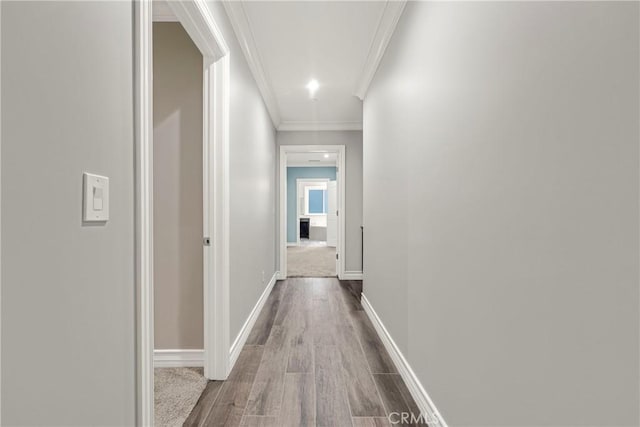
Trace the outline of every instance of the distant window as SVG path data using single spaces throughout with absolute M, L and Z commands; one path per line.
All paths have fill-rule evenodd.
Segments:
M 325 190 L 309 190 L 308 205 L 308 212 L 311 214 L 319 214 L 326 213 L 324 202 L 324 196 Z
M 327 194 L 326 189 L 318 188 L 307 188 L 306 199 L 306 213 L 311 215 L 316 214 L 326 214 L 327 210 Z

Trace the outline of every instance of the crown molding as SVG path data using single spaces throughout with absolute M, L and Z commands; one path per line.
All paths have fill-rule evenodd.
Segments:
M 223 4 L 237 38 L 257 85 L 273 123 L 274 127 L 278 128 L 281 122 L 280 113 L 277 102 L 263 66 L 260 57 L 250 25 L 248 17 L 243 6 L 242 1 L 224 0 Z
M 361 131 L 363 128 L 362 122 L 342 122 L 338 121 L 332 122 L 296 121 L 282 121 L 277 128 L 278 131 Z
M 387 0 L 386 4 L 370 46 L 368 55 L 355 91 L 355 95 L 363 101 L 373 79 L 391 38 L 396 28 L 398 22 L 406 5 L 407 0 Z

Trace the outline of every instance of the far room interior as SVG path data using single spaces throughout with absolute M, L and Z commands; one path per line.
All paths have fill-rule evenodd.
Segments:
M 333 277 L 337 276 L 336 263 L 336 251 L 338 236 L 337 205 L 337 153 L 313 152 L 315 153 L 290 153 L 287 158 L 287 277 Z

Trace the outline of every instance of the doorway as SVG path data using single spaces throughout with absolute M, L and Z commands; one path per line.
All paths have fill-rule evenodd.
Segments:
M 295 203 L 296 215 L 287 217 L 287 277 L 333 277 L 337 276 L 336 268 L 337 224 L 335 220 L 336 202 L 336 165 L 329 162 L 325 165 L 307 165 L 307 158 L 317 156 L 323 154 L 313 154 L 297 153 L 288 157 L 287 176 L 288 209 Z M 295 227 L 295 241 L 292 241 L 291 227 Z M 301 176 L 324 176 L 321 178 L 301 178 Z M 293 185 L 296 194 L 291 194 Z
M 136 195 L 135 249 L 136 255 L 137 391 L 138 425 L 153 425 L 154 411 L 154 248 L 153 240 L 154 208 L 152 74 L 153 52 L 153 24 L 155 12 L 161 12 L 160 21 L 179 22 L 202 55 L 202 131 L 201 135 L 202 171 L 202 264 L 203 348 L 166 354 L 167 358 L 177 360 L 185 364 L 204 365 L 203 375 L 206 379 L 225 380 L 230 370 L 229 337 L 229 197 L 228 193 L 229 173 L 228 167 L 229 125 L 229 77 L 230 69 L 229 50 L 205 0 L 195 0 L 187 2 L 166 2 L 141 0 L 134 3 L 135 21 L 135 103 L 136 161 L 135 165 Z
M 179 22 L 153 22 L 153 199 L 154 303 L 154 361 L 155 421 L 157 425 L 176 425 L 184 422 L 208 382 L 204 376 L 203 254 L 203 56 Z
M 282 145 L 280 149 L 280 169 L 279 173 L 280 193 L 280 224 L 279 228 L 280 244 L 280 278 L 293 277 L 342 277 L 344 273 L 344 254 L 345 182 L 345 147 L 337 145 L 326 146 Z

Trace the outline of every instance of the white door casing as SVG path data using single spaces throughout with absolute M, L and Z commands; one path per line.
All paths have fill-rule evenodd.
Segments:
M 327 198 L 328 202 L 327 211 L 327 246 L 334 247 L 338 246 L 337 245 L 338 212 L 337 199 L 337 181 L 329 181 L 327 185 Z
M 206 0 L 168 2 L 172 11 L 203 55 L 204 74 L 203 89 L 203 135 L 204 233 L 211 243 L 204 248 L 204 324 L 205 376 L 210 379 L 225 380 L 230 370 L 229 319 L 229 171 L 228 165 L 229 128 L 229 82 L 230 64 L 228 47 Z M 136 194 L 135 231 L 137 315 L 136 346 L 137 378 L 136 403 L 137 425 L 152 426 L 154 421 L 153 368 L 153 211 L 152 90 L 152 0 L 134 1 L 135 63 L 135 94 L 136 162 L 135 166 Z

